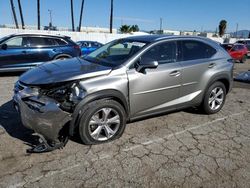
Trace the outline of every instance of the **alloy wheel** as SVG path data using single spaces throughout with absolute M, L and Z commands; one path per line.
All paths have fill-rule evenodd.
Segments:
M 100 141 L 105 141 L 111 138 L 116 134 L 119 129 L 120 125 L 120 116 L 116 110 L 112 108 L 103 108 L 99 110 L 90 118 L 88 125 L 89 133 L 91 137 L 95 140 Z
M 209 104 L 210 109 L 212 110 L 216 110 L 220 108 L 223 103 L 224 99 L 224 92 L 222 88 L 221 87 L 217 87 L 213 89 L 210 94 L 208 102 Z

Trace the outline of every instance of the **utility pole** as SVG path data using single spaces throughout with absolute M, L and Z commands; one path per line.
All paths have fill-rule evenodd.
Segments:
M 21 3 L 20 0 L 18 0 L 18 4 L 19 8 L 20 16 L 21 17 L 22 29 L 25 29 L 23 16 Z
M 40 0 L 37 0 L 37 12 L 38 26 L 38 30 L 40 30 Z
M 52 10 L 50 9 L 48 9 L 49 14 L 50 18 L 50 21 L 49 26 L 53 26 L 52 21 Z
M 74 32 L 75 31 L 74 22 L 74 11 L 73 4 L 73 0 L 71 0 L 71 12 L 72 26 L 72 31 Z
M 238 22 L 236 25 L 236 38 L 238 38 Z
M 163 20 L 164 19 L 160 18 L 160 34 L 163 34 L 162 25 Z
M 13 0 L 10 0 L 12 12 L 13 14 L 15 24 L 17 29 L 19 29 L 18 23 L 15 11 L 15 9 L 14 5 Z
M 78 30 L 80 33 L 81 29 L 82 20 L 83 10 L 84 4 L 84 0 L 82 0 L 81 9 L 80 14 L 80 18 Z
M 112 33 L 113 25 L 113 0 L 111 0 L 111 6 L 110 19 L 110 33 Z

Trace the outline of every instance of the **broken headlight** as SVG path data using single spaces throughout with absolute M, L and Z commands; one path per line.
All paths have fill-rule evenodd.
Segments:
M 58 102 L 59 107 L 66 111 L 70 112 L 74 109 L 75 105 L 79 103 L 84 97 L 86 92 L 78 82 L 75 83 L 65 84 L 62 86 L 57 87 L 44 90 L 42 90 L 42 94 L 54 99 L 55 100 Z

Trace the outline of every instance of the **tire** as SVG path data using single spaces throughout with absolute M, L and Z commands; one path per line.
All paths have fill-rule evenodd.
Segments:
M 88 145 L 93 144 L 98 144 L 108 142 L 116 139 L 120 137 L 123 133 L 125 129 L 126 125 L 126 119 L 127 119 L 125 110 L 121 104 L 113 100 L 109 99 L 96 100 L 98 101 L 91 102 L 83 107 L 82 112 L 79 123 L 79 134 L 81 139 L 83 143 Z
M 225 102 L 226 96 L 226 90 L 225 85 L 221 82 L 216 82 L 211 85 L 210 85 L 205 94 L 202 106 L 203 109 L 206 114 L 213 114 L 219 112 L 223 106 Z M 217 98 L 216 96 L 217 93 Z
M 241 60 L 240 62 L 242 63 L 246 63 L 247 59 L 247 55 L 244 55 Z

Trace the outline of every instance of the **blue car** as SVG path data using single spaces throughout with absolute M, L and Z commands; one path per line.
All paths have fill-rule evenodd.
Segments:
M 77 44 L 79 45 L 81 49 L 82 55 L 86 55 L 94 51 L 104 45 L 100 43 L 95 41 L 78 41 Z
M 67 36 L 53 35 L 31 34 L 13 34 L 15 35 L 10 35 L 0 39 L 0 72 L 6 72 L 25 71 L 40 64 L 44 62 L 53 60 L 70 58 L 74 57 L 81 56 L 81 52 L 80 47 Z

